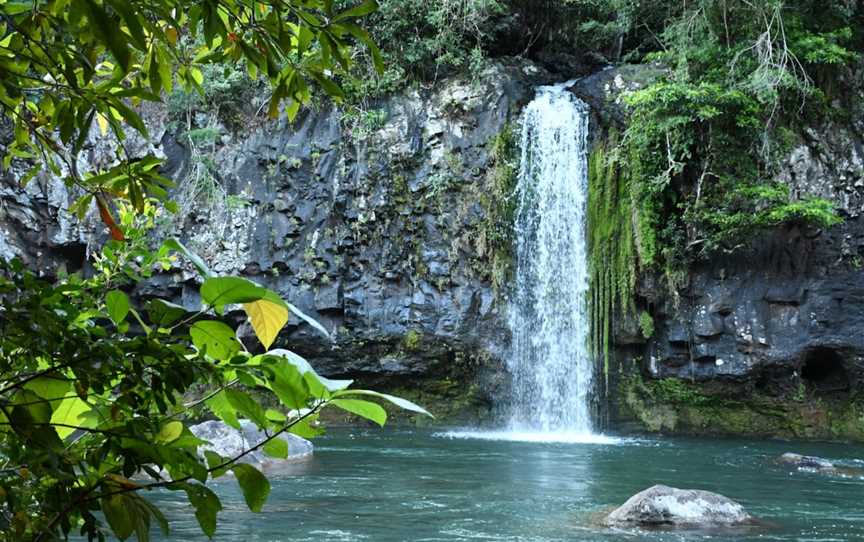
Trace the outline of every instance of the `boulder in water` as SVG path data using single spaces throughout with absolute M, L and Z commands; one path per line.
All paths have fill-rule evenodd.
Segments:
M 799 469 L 830 473 L 836 472 L 837 469 L 834 463 L 826 459 L 813 456 L 807 456 L 794 453 L 784 453 L 777 459 L 778 463 L 794 467 Z
M 241 420 L 242 432 L 235 429 L 220 421 L 208 421 L 189 427 L 190 431 L 197 437 L 210 443 L 199 448 L 202 453 L 206 450 L 213 451 L 226 458 L 234 457 L 263 441 L 267 437 L 254 424 L 246 420 Z M 300 462 L 311 459 L 313 452 L 313 447 L 312 443 L 296 435 L 288 433 L 283 433 L 277 437 L 285 441 L 288 446 L 288 456 L 284 459 L 279 459 L 268 456 L 259 449 L 246 455 L 239 462 L 252 464 L 262 470 L 273 470 L 282 465 Z
M 861 462 L 837 461 L 827 459 L 814 456 L 809 456 L 793 453 L 785 453 L 776 459 L 779 464 L 802 471 L 834 476 L 864 478 L 864 469 L 861 468 Z
M 656 485 L 635 495 L 607 516 L 605 520 L 606 525 L 620 527 L 657 527 L 712 528 L 744 525 L 752 523 L 753 519 L 740 504 L 722 495 L 702 490 L 679 489 L 661 485 Z

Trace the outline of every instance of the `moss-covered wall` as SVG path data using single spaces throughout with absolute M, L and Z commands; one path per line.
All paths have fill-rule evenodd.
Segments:
M 693 383 L 675 378 L 645 381 L 636 373 L 623 379 L 616 398 L 621 413 L 651 432 L 717 435 L 743 435 L 765 437 L 864 441 L 864 396 L 844 394 L 820 397 L 803 388 L 788 396 L 777 397 L 746 390 L 742 383 L 714 381 L 705 383 Z

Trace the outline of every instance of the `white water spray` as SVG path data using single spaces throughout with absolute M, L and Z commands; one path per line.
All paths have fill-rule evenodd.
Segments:
M 588 348 L 589 322 L 587 303 L 588 273 L 586 227 L 587 205 L 587 168 L 588 107 L 565 89 L 571 82 L 540 88 L 536 97 L 525 109 L 522 133 L 522 157 L 517 190 L 518 206 L 516 221 L 517 252 L 515 292 L 511 301 L 510 328 L 512 332 L 512 350 L 508 362 L 513 378 L 512 416 L 509 430 L 515 432 L 556 432 L 587 436 L 593 433 L 591 395 L 593 390 L 594 370 Z

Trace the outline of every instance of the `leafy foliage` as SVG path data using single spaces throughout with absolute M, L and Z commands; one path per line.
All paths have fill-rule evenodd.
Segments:
M 827 79 L 839 77 L 846 64 L 858 56 L 853 50 L 853 10 L 836 3 L 822 10 L 823 3 L 803 0 L 760 2 L 702 0 L 684 5 L 661 33 L 663 50 L 648 56 L 670 67 L 663 78 L 625 98 L 633 112 L 623 142 L 631 159 L 627 167 L 636 172 L 635 206 L 652 210 L 638 231 L 641 238 L 657 237 L 659 252 L 640 250 L 641 264 L 663 263 L 668 268 L 684 261 L 720 251 L 734 250 L 752 231 L 794 221 L 826 227 L 839 222 L 829 202 L 815 197 L 791 201 L 787 188 L 771 180 L 776 177 L 779 160 L 794 139 L 802 111 L 812 119 L 826 115 Z
M 508 12 L 504 0 L 381 0 L 379 10 L 370 17 L 368 24 L 373 40 L 382 46 L 382 56 L 385 69 L 380 78 L 371 77 L 364 70 L 368 64 L 359 64 L 360 71 L 344 85 L 351 100 L 355 102 L 397 90 L 413 81 L 428 81 L 455 71 L 472 71 L 476 74 L 484 66 L 485 56 L 484 48 L 495 28 L 495 22 Z
M 143 101 L 155 102 L 178 86 L 188 94 L 194 90 L 207 97 L 205 77 L 213 78 L 213 64 L 243 66 L 252 80 L 264 78 L 273 89 L 268 108 L 271 118 L 280 115 L 281 104 L 291 120 L 311 97 L 310 85 L 320 87 L 337 101 L 344 95 L 333 79 L 335 72 L 350 69 L 349 44 L 355 41 L 363 43 L 377 69 L 381 69 L 380 54 L 368 34 L 356 21 L 377 9 L 375 0 L 367 0 L 335 10 L 333 0 L 236 0 L 123 2 L 118 0 L 3 0 L 0 4 L 0 107 L 14 127 L 14 137 L 2 164 L 7 170 L 15 159 L 32 164 L 27 180 L 45 168 L 86 192 L 75 208 L 81 215 L 95 201 L 102 218 L 115 238 L 120 234 L 111 211 L 111 198 L 128 199 L 140 213 L 148 196 L 165 200 L 172 183 L 158 174 L 160 161 L 153 157 L 133 158 L 123 152 L 127 126 L 147 138 L 147 129 L 135 106 Z M 104 170 L 78 171 L 76 158 L 88 140 L 94 120 L 103 134 L 112 133 L 120 144 L 116 164 Z
M 383 425 L 386 418 L 383 408 L 366 397 L 379 398 L 415 412 L 429 414 L 420 407 L 397 397 L 349 388 L 351 381 L 335 381 L 319 376 L 304 359 L 290 351 L 279 349 L 254 353 L 246 348 L 230 325 L 217 317 L 229 306 L 243 305 L 258 336 L 269 346 L 293 309 L 273 292 L 243 278 L 211 276 L 203 262 L 195 261 L 202 274 L 201 307 L 193 312 L 157 299 L 141 305 L 132 302 L 123 290 L 158 270 L 170 268 L 186 250 L 175 240 L 150 251 L 146 235 L 158 212 L 149 201 L 137 218 L 131 206 L 120 207 L 124 241 L 110 241 L 94 261 L 95 273 L 89 278 L 69 274 L 50 281 L 36 277 L 15 261 L 0 266 L 0 540 L 19 541 L 61 539 L 76 531 L 92 539 L 104 537 L 106 529 L 97 512 L 101 512 L 110 531 L 120 539 L 148 540 L 152 523 L 167 533 L 169 526 L 161 512 L 145 498 L 145 493 L 158 488 L 186 493 L 204 534 L 213 537 L 221 501 L 205 484 L 231 470 L 251 511 L 260 511 L 269 493 L 269 481 L 251 465 L 237 462 L 256 448 L 283 458 L 288 450 L 277 437 L 286 431 L 309 437 L 314 432 L 312 424 L 322 409 L 333 406 Z M 193 435 L 186 424 L 190 417 L 213 416 L 236 428 L 246 418 L 262 430 L 266 438 L 234 457 L 221 457 L 212 452 L 202 453 L 204 442 Z M 250 395 L 250 390 L 271 396 L 279 408 L 266 410 Z M 277 320 L 255 307 L 262 302 L 279 308 Z M 202 398 L 189 401 L 192 388 L 208 390 Z

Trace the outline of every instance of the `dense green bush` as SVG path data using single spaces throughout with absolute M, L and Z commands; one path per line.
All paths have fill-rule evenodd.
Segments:
M 775 182 L 780 160 L 802 127 L 802 116 L 812 122 L 829 114 L 826 99 L 827 81 L 838 79 L 848 63 L 858 58 L 854 50 L 853 11 L 836 2 L 829 6 L 810 0 L 760 2 L 702 0 L 690 3 L 659 35 L 664 48 L 646 59 L 660 61 L 670 69 L 659 81 L 626 97 L 632 113 L 623 143 L 632 159 L 627 167 L 638 170 L 639 205 L 657 210 L 654 219 L 643 224 L 642 236 L 657 235 L 660 253 L 642 259 L 647 265 L 684 260 L 738 247 L 748 232 L 793 221 L 829 226 L 839 221 L 828 202 L 814 197 L 791 202 L 787 188 Z
M 484 66 L 485 58 L 484 48 L 497 20 L 508 12 L 502 0 L 379 0 L 379 8 L 369 19 L 369 31 L 381 49 L 386 71 L 378 78 L 359 63 L 355 78 L 343 83 L 349 98 L 356 101 L 394 91 L 413 81 L 430 81 L 457 70 L 478 72 Z

